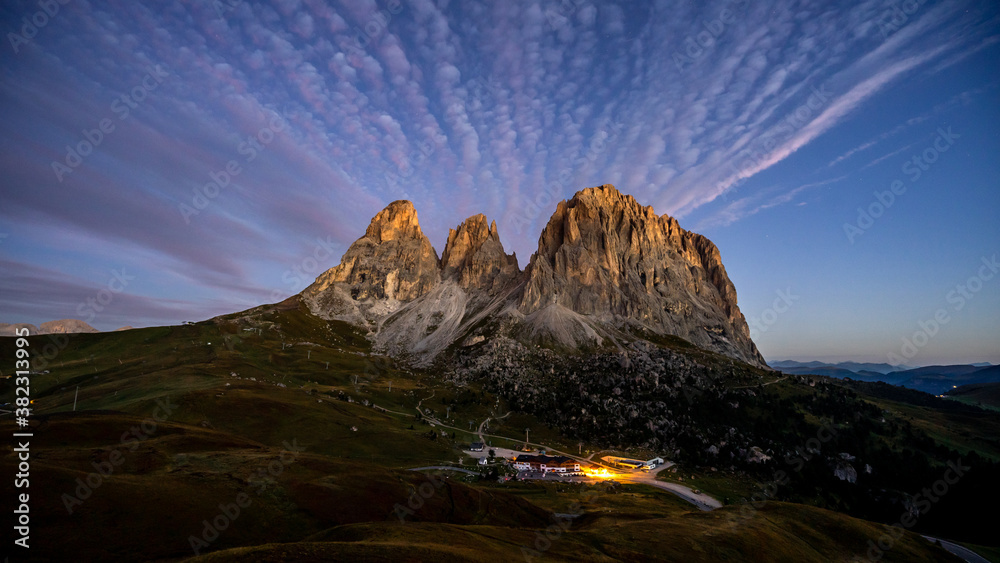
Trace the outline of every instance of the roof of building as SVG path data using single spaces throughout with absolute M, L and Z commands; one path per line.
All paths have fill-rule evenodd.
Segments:
M 567 464 L 574 465 L 579 463 L 579 462 L 568 457 L 564 456 L 529 455 L 520 455 L 515 458 L 516 463 L 536 463 L 550 465 L 560 465 Z
M 654 460 L 644 461 L 633 459 L 614 456 L 605 456 L 600 459 L 606 462 L 611 463 L 615 463 L 627 465 L 643 465 L 651 463 L 655 461 L 655 460 L 660 458 L 654 458 Z

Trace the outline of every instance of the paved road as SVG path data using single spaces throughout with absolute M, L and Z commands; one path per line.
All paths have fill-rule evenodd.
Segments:
M 413 418 L 414 415 L 397 411 L 390 410 L 380 406 L 373 403 L 372 405 L 374 409 L 386 412 L 400 415 Z
M 787 379 L 788 375 L 784 375 L 783 377 L 761 384 L 763 386 L 769 385 L 783 381 Z M 757 387 L 757 384 L 752 385 L 734 387 L 731 389 L 739 389 L 752 388 Z
M 428 467 L 411 468 L 410 471 L 438 470 L 443 470 L 454 471 L 464 473 L 471 475 L 478 476 L 479 473 L 470 470 L 449 466 L 426 466 Z
M 538 452 L 522 452 L 522 451 L 498 447 L 484 446 L 484 450 L 480 452 L 470 451 L 472 450 L 463 450 L 464 454 L 472 458 L 477 459 L 487 457 L 490 450 L 493 450 L 497 458 L 503 458 L 510 459 L 519 455 L 537 455 Z
M 703 511 L 711 511 L 722 507 L 722 503 L 707 494 L 695 494 L 693 490 L 685 486 L 679 484 L 656 480 L 656 479 L 637 478 L 631 476 L 627 478 L 616 478 L 618 481 L 632 483 L 643 484 L 669 491 Z
M 930 542 L 940 541 L 942 547 L 951 553 L 969 563 L 989 563 L 989 560 L 968 549 L 963 546 L 944 540 L 928 536 L 922 536 Z
M 486 440 L 484 438 L 483 429 L 488 424 L 492 417 L 488 417 L 480 424 L 477 430 L 477 433 L 479 437 L 479 441 L 485 444 Z M 513 411 L 509 411 L 505 415 L 498 417 L 497 420 L 502 420 L 506 418 L 511 415 Z
M 666 490 L 678 496 L 684 500 L 694 505 L 703 511 L 710 511 L 722 507 L 722 503 L 707 494 L 701 493 L 696 494 L 691 488 L 683 485 L 657 480 L 658 473 L 673 466 L 673 462 L 666 462 L 654 471 L 629 473 L 616 477 L 618 481 L 647 485 Z

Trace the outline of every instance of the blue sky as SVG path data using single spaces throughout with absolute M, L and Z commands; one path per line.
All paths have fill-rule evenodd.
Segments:
M 1000 158 L 1000 9 L 993 1 L 821 2 L 667 2 L 384 0 L 329 2 L 315 0 L 111 2 L 55 0 L 4 2 L 0 15 L 5 44 L 0 47 L 0 321 L 36 323 L 73 316 L 102 329 L 196 320 L 291 296 L 336 262 L 377 211 L 396 198 L 413 200 L 424 230 L 440 253 L 449 229 L 479 211 L 497 221 L 502 241 L 525 265 L 556 202 L 585 187 L 609 183 L 717 242 L 757 344 L 767 358 L 886 361 L 894 355 L 912 365 L 1000 360 L 1000 280 L 992 260 L 1000 251 Z

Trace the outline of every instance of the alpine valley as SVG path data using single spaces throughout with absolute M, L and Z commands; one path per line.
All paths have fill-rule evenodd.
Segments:
M 68 330 L 30 336 L 31 364 L 31 551 L 33 560 L 212 561 L 508 561 L 512 560 L 648 561 L 958 561 L 928 537 L 948 539 L 996 558 L 994 518 L 988 516 L 1000 494 L 1000 411 L 882 382 L 832 377 L 798 364 L 791 374 L 772 370 L 757 350 L 716 244 L 608 185 L 583 189 L 557 205 L 523 271 L 516 256 L 505 251 L 496 222 L 475 214 L 450 231 L 440 255 L 422 230 L 413 203 L 397 200 L 376 213 L 364 234 L 314 283 L 284 301 L 189 324 L 100 333 Z M 587 476 L 532 479 L 510 461 L 525 450 L 566 459 Z M 0 454 L 4 474 L 15 474 L 20 458 L 9 440 Z M 0 357 L 14 357 L 18 338 L 0 337 Z M 15 403 L 14 378 L 2 379 L 1 402 Z M 14 482 L 4 480 L 5 506 L 16 506 Z M 646 472 L 627 460 L 654 460 Z

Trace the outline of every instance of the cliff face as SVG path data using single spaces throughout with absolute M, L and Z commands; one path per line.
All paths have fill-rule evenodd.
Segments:
M 314 312 L 325 318 L 363 323 L 391 312 L 401 304 L 425 295 L 440 282 L 439 260 L 435 250 L 420 228 L 416 211 L 410 201 L 397 201 L 390 204 L 373 218 L 364 236 L 355 241 L 344 255 L 339 265 L 323 273 L 301 294 Z
M 765 365 L 750 337 L 747 324 L 737 305 L 735 288 L 727 275 L 716 246 L 705 237 L 684 230 L 669 216 L 657 216 L 651 207 L 642 206 L 631 196 L 621 194 L 611 185 L 581 190 L 571 200 L 560 203 L 541 235 L 538 249 L 526 270 L 527 282 L 518 307 L 524 315 L 531 315 L 550 307 L 568 310 L 614 327 L 634 327 L 679 336 L 701 347 L 728 355 L 756 365 Z
M 482 213 L 468 219 L 456 228 L 450 230 L 446 246 L 441 259 L 442 275 L 443 279 L 454 279 L 459 286 L 465 289 L 479 289 L 491 291 L 509 283 L 521 274 L 515 255 L 506 255 L 500 240 L 495 221 L 487 226 L 487 219 Z
M 482 341 L 500 330 L 519 339 L 576 347 L 632 338 L 641 331 L 679 336 L 699 346 L 760 366 L 766 365 L 749 336 L 747 324 L 736 303 L 736 293 L 714 244 L 703 236 L 682 230 L 675 219 L 659 215 L 608 185 L 579 191 L 571 200 L 561 202 L 540 236 L 538 250 L 523 273 L 518 267 L 516 257 L 505 253 L 495 224 L 482 215 L 473 216 L 451 231 L 440 260 L 419 226 L 412 203 L 398 200 L 376 215 L 365 233 L 345 254 L 340 265 L 322 274 L 302 295 L 315 314 L 325 318 L 346 320 L 370 327 L 378 344 L 389 351 L 432 358 L 455 343 Z

